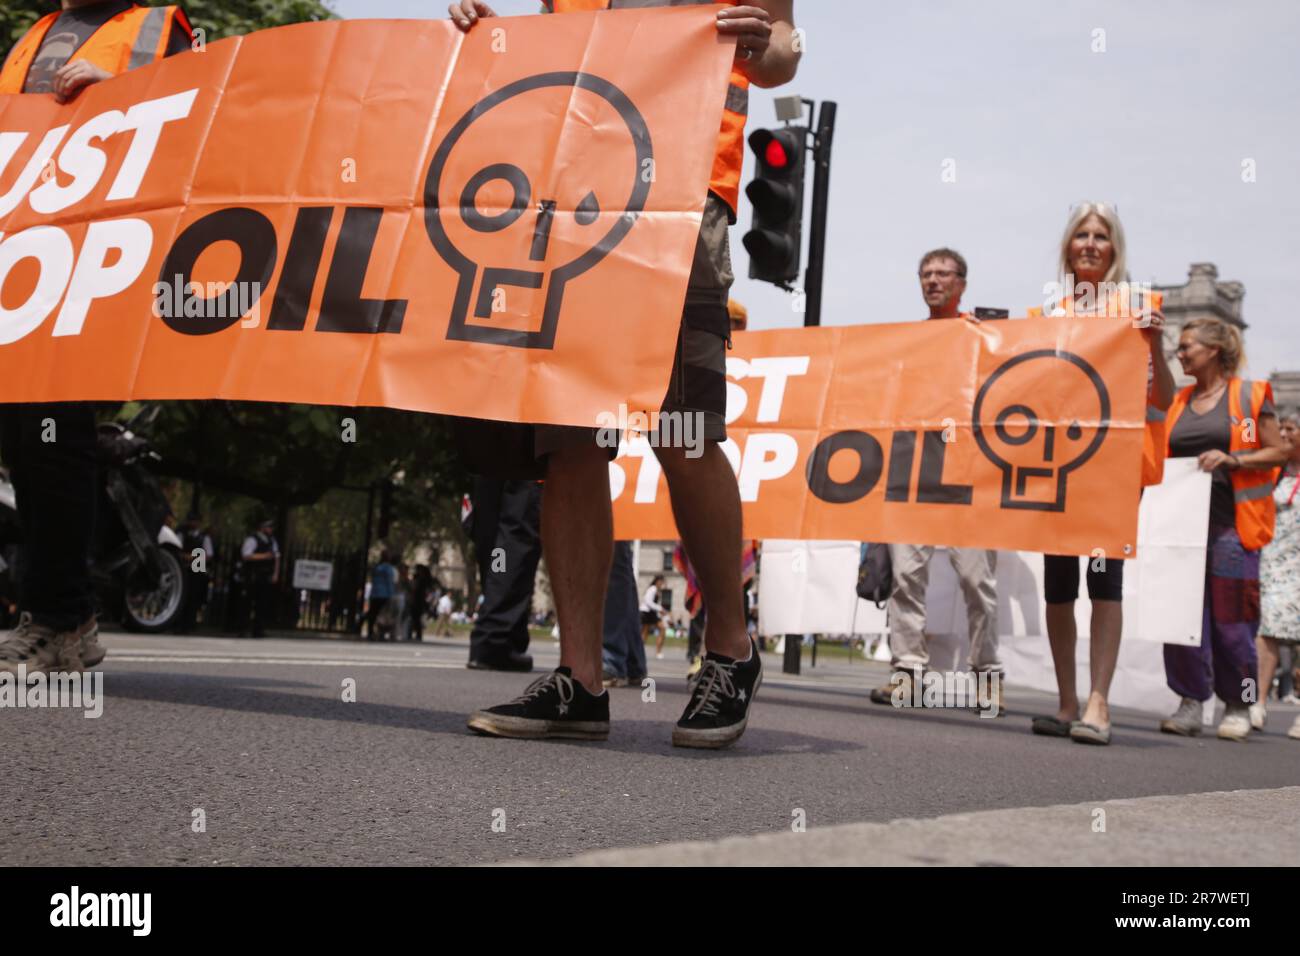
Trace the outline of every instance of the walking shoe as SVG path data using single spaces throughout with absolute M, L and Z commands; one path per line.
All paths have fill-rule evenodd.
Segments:
M 1266 706 L 1262 703 L 1256 703 L 1249 706 L 1249 720 L 1252 729 L 1256 731 L 1262 731 L 1265 727 L 1267 716 Z
M 913 686 L 915 678 L 911 671 L 903 670 L 895 670 L 891 674 L 887 683 L 871 690 L 870 699 L 873 703 L 885 705 L 893 705 L 897 695 L 903 707 L 911 706 L 913 698 Z
M 606 740 L 609 733 L 609 696 L 606 691 L 594 696 L 573 678 L 570 668 L 561 667 L 531 683 L 522 696 L 509 703 L 478 711 L 470 716 L 467 727 L 482 734 L 521 739 L 538 739 L 557 738 L 587 740 Z
M 1298 715 L 1288 733 L 1288 738 L 1300 740 L 1300 717 Z
M 1159 728 L 1161 732 L 1184 736 L 1199 736 L 1202 732 L 1202 703 L 1193 699 L 1183 697 L 1178 709 L 1172 716 L 1161 721 Z
M 708 749 L 720 749 L 730 745 L 740 738 L 746 728 L 749 708 L 761 684 L 762 672 L 761 657 L 751 637 L 749 660 L 739 661 L 709 652 L 705 656 L 699 673 L 689 685 L 691 699 L 673 731 L 671 743 L 675 746 Z
M 602 683 L 605 688 L 614 688 L 625 687 L 629 685 L 629 679 L 624 676 L 618 675 L 610 671 L 604 671 L 602 675 Z
M 513 651 L 503 655 L 493 655 L 477 658 L 471 656 L 466 664 L 468 669 L 486 670 L 529 673 L 533 671 L 533 659 L 531 655 L 521 652 Z
M 43 673 L 52 671 L 69 672 L 82 671 L 84 667 L 80 654 L 80 644 L 77 632 L 56 633 L 53 629 L 35 624 L 30 613 L 25 612 L 20 615 L 19 625 L 0 641 L 0 672 L 16 673 L 23 666 L 28 674 Z
M 1233 704 L 1226 707 L 1225 713 L 1218 727 L 1217 736 L 1221 739 L 1239 741 L 1245 741 L 1251 733 L 1251 717 L 1249 708 L 1245 705 L 1239 704 Z
M 990 675 L 990 697 L 987 710 L 994 717 L 1005 717 L 1007 713 L 1004 692 L 1001 675 L 999 674 L 995 677 Z M 982 716 L 987 712 L 978 702 L 974 709 L 976 714 Z M 974 675 L 978 681 L 979 674 Z
M 86 669 L 92 669 L 102 662 L 106 656 L 106 650 L 98 640 L 98 633 L 97 618 L 93 615 L 74 632 L 77 635 L 82 663 Z

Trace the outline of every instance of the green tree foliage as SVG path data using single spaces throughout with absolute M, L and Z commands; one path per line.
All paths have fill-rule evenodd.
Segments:
M 287 24 L 327 19 L 333 16 L 327 5 L 316 0 L 191 0 L 180 3 L 196 28 L 203 28 L 207 41 Z M 7 51 L 40 16 L 57 8 L 54 0 L 0 0 L 0 43 Z M 158 6 L 164 4 L 146 1 L 142 5 Z

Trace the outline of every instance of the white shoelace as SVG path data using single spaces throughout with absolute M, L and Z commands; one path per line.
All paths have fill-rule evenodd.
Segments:
M 528 686 L 524 693 L 513 702 L 519 704 L 526 703 L 539 696 L 553 685 L 557 688 L 561 704 L 566 707 L 574 699 L 575 693 L 573 679 L 558 671 L 554 671 L 536 680 Z
M 698 716 L 712 717 L 718 715 L 719 711 L 718 707 L 723 698 L 735 698 L 736 692 L 733 675 L 736 664 L 726 664 L 706 658 L 694 682 L 695 703 L 687 718 Z

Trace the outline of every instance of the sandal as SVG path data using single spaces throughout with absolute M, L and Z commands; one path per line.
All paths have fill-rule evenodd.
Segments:
M 1075 720 L 1070 726 L 1068 735 L 1075 742 L 1094 745 L 1109 745 L 1111 738 L 1111 726 L 1101 727 L 1095 724 Z
M 1032 734 L 1055 737 L 1069 737 L 1071 732 L 1071 722 L 1063 721 L 1053 716 L 1039 716 L 1033 718 L 1031 726 Z

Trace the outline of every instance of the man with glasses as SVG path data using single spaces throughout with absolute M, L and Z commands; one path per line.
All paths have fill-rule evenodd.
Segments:
M 913 683 L 921 680 L 930 660 L 925 632 L 926 616 L 925 598 L 928 581 L 929 564 L 936 548 L 924 545 L 890 545 L 894 584 L 888 611 L 892 673 L 889 682 L 871 692 L 872 702 L 891 705 L 897 693 L 902 701 L 913 701 Z M 969 618 L 971 671 L 1000 675 L 993 683 L 993 713 L 1004 714 L 1000 676 L 1003 669 L 997 654 L 997 598 L 995 580 L 996 551 L 973 548 L 948 548 L 948 554 L 964 596 Z M 959 253 L 945 247 L 925 253 L 918 268 L 922 294 L 932 320 L 951 319 L 973 320 L 970 314 L 960 311 L 960 302 L 966 287 L 967 263 Z

